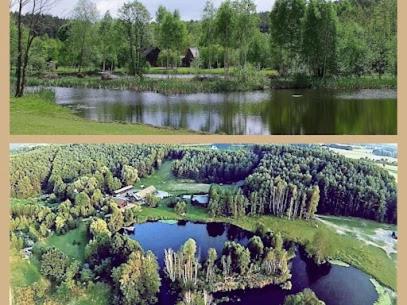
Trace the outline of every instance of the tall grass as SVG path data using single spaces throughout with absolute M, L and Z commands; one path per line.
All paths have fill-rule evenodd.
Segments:
M 285 78 L 272 78 L 271 83 L 271 87 L 275 89 L 304 89 L 308 88 L 317 89 L 343 89 L 347 90 L 358 89 L 393 89 L 397 88 L 397 78 L 394 76 L 385 76 L 381 77 L 375 76 L 368 76 L 354 77 L 348 76 L 332 77 L 320 78 L 310 77 L 302 74 L 298 74 L 291 77 Z
M 155 79 L 132 77 L 125 77 L 108 81 L 103 81 L 98 77 L 90 77 L 80 78 L 69 76 L 51 80 L 36 78 L 31 78 L 28 83 L 29 86 L 62 87 L 72 87 L 93 88 L 100 89 L 104 88 L 109 89 L 118 89 L 123 90 L 128 89 L 138 91 L 151 91 L 166 94 L 184 94 L 202 92 L 221 92 L 244 91 L 264 89 L 265 85 L 265 79 L 260 77 L 247 79 L 245 80 L 238 76 L 233 76 L 229 79 L 202 79 L 198 78 L 188 79 Z

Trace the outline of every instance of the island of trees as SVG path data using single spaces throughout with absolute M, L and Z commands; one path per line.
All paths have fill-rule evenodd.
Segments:
M 150 176 L 162 166 L 163 162 L 172 161 L 171 173 L 177 177 L 212 184 L 209 190 L 207 206 L 203 208 L 209 220 L 225 217 L 235 220 L 267 215 L 294 221 L 310 221 L 316 217 L 316 213 L 358 217 L 389 223 L 397 223 L 397 195 L 395 179 L 384 169 L 366 160 L 353 160 L 338 155 L 319 145 L 255 145 L 236 150 L 219 150 L 194 146 L 113 144 L 88 145 L 76 144 L 72 145 L 48 145 L 25 149 L 11 155 L 10 173 L 11 193 L 14 199 L 11 206 L 11 244 L 13 251 L 30 251 L 38 264 L 41 275 L 47 280 L 12 292 L 16 304 L 53 304 L 55 294 L 61 299 L 91 288 L 101 282 L 112 295 L 112 302 L 116 304 L 155 304 L 162 280 L 168 280 L 179 295 L 180 304 L 213 304 L 213 293 L 279 284 L 283 289 L 291 289 L 290 261 L 295 255 L 294 245 L 277 232 L 272 232 L 259 223 L 247 246 L 228 240 L 220 254 L 210 248 L 205 260 L 198 259 L 196 242 L 191 238 L 179 249 L 167 249 L 165 253 L 165 267 L 161 272 L 154 253 L 142 249 L 138 242 L 123 234 L 123 229 L 140 221 L 141 206 L 137 204 L 124 210 L 112 196 L 118 189 L 135 184 L 140 179 Z M 82 259 L 73 259 L 59 249 L 44 242 L 51 237 L 65 234 L 79 228 L 85 228 L 87 239 Z M 327 263 L 328 236 L 322 231 L 315 235 L 313 242 L 305 245 L 305 251 L 318 264 Z M 288 297 L 285 304 L 322 304 L 310 290 Z M 190 206 L 181 196 L 169 196 L 164 203 L 179 215 L 186 215 Z M 145 205 L 155 211 L 158 218 L 162 210 L 156 208 L 163 204 L 157 197 L 150 195 L 145 198 Z

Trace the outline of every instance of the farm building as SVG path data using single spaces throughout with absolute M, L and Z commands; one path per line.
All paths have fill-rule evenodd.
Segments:
M 198 48 L 188 48 L 186 52 L 186 54 L 182 59 L 182 66 L 185 67 L 190 67 L 192 62 L 199 57 L 199 52 Z
M 195 205 L 207 207 L 209 202 L 209 195 L 193 195 L 191 198 L 191 203 Z
M 138 201 L 142 201 L 149 195 L 151 195 L 157 192 L 156 188 L 154 186 L 150 186 L 144 189 L 139 191 L 133 195 L 136 200 Z
M 114 194 L 115 196 L 124 195 L 128 194 L 130 192 L 134 192 L 134 187 L 131 185 L 124 187 L 115 191 L 114 190 Z
M 200 195 L 184 195 L 181 197 L 185 200 L 190 200 L 192 204 L 200 206 L 208 206 L 209 200 L 209 195 L 207 194 L 202 194 Z
M 160 53 L 160 49 L 157 47 L 151 47 L 144 50 L 143 55 L 148 63 L 152 66 L 154 67 L 158 66 L 158 58 Z

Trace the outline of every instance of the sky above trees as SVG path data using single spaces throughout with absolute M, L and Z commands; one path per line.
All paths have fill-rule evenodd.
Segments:
M 176 9 L 180 11 L 183 20 L 192 20 L 201 19 L 206 0 L 195 0 L 191 1 L 181 0 L 169 0 L 165 1 L 161 0 L 141 0 L 140 2 L 149 10 L 151 16 L 155 16 L 155 13 L 160 5 L 165 5 L 168 10 L 172 11 Z M 57 0 L 53 8 L 49 12 L 50 14 L 65 18 L 70 17 L 74 6 L 75 2 L 70 0 Z M 125 0 L 94 0 L 101 16 L 108 10 L 111 10 L 112 15 L 117 16 L 118 9 L 127 1 Z M 255 0 L 257 11 L 270 11 L 274 3 L 274 0 Z M 222 0 L 214 0 L 215 5 L 219 6 Z

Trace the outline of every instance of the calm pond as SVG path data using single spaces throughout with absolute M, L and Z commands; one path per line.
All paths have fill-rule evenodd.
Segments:
M 125 90 L 88 89 L 78 88 L 64 88 L 56 87 L 56 103 L 71 107 L 79 116 L 92 120 L 104 122 L 119 121 L 133 123 L 140 123 L 214 133 L 263 135 L 278 134 L 395 134 L 397 123 L 397 107 L 396 90 L 368 90 L 346 91 L 310 90 L 284 90 L 262 91 L 239 93 L 218 93 L 214 94 L 206 93 L 182 95 L 166 95 L 150 92 L 137 92 Z
M 289 292 L 274 286 L 268 286 L 261 289 L 255 289 L 233 292 L 217 295 L 218 297 L 227 296 L 232 300 L 222 304 L 233 305 L 278 305 L 282 304 L 286 295 L 296 293 L 310 287 L 327 305 L 372 305 L 378 297 L 374 287 L 370 281 L 368 275 L 353 267 L 345 267 L 333 265 L 329 267 L 317 267 L 298 251 L 297 256 L 292 261 L 291 271 L 293 288 Z M 140 243 L 144 250 L 152 250 L 157 257 L 161 268 L 164 266 L 164 250 L 168 248 L 178 249 L 187 239 L 192 238 L 197 242 L 199 256 L 201 260 L 205 259 L 209 248 L 215 248 L 219 255 L 222 251 L 224 241 L 233 240 L 243 244 L 247 243 L 252 234 L 235 226 L 221 223 L 212 223 L 206 224 L 186 222 L 171 223 L 163 222 L 150 222 L 136 225 L 132 237 Z M 176 298 L 170 294 L 168 281 L 163 280 L 159 296 L 159 305 L 172 305 L 176 304 Z

